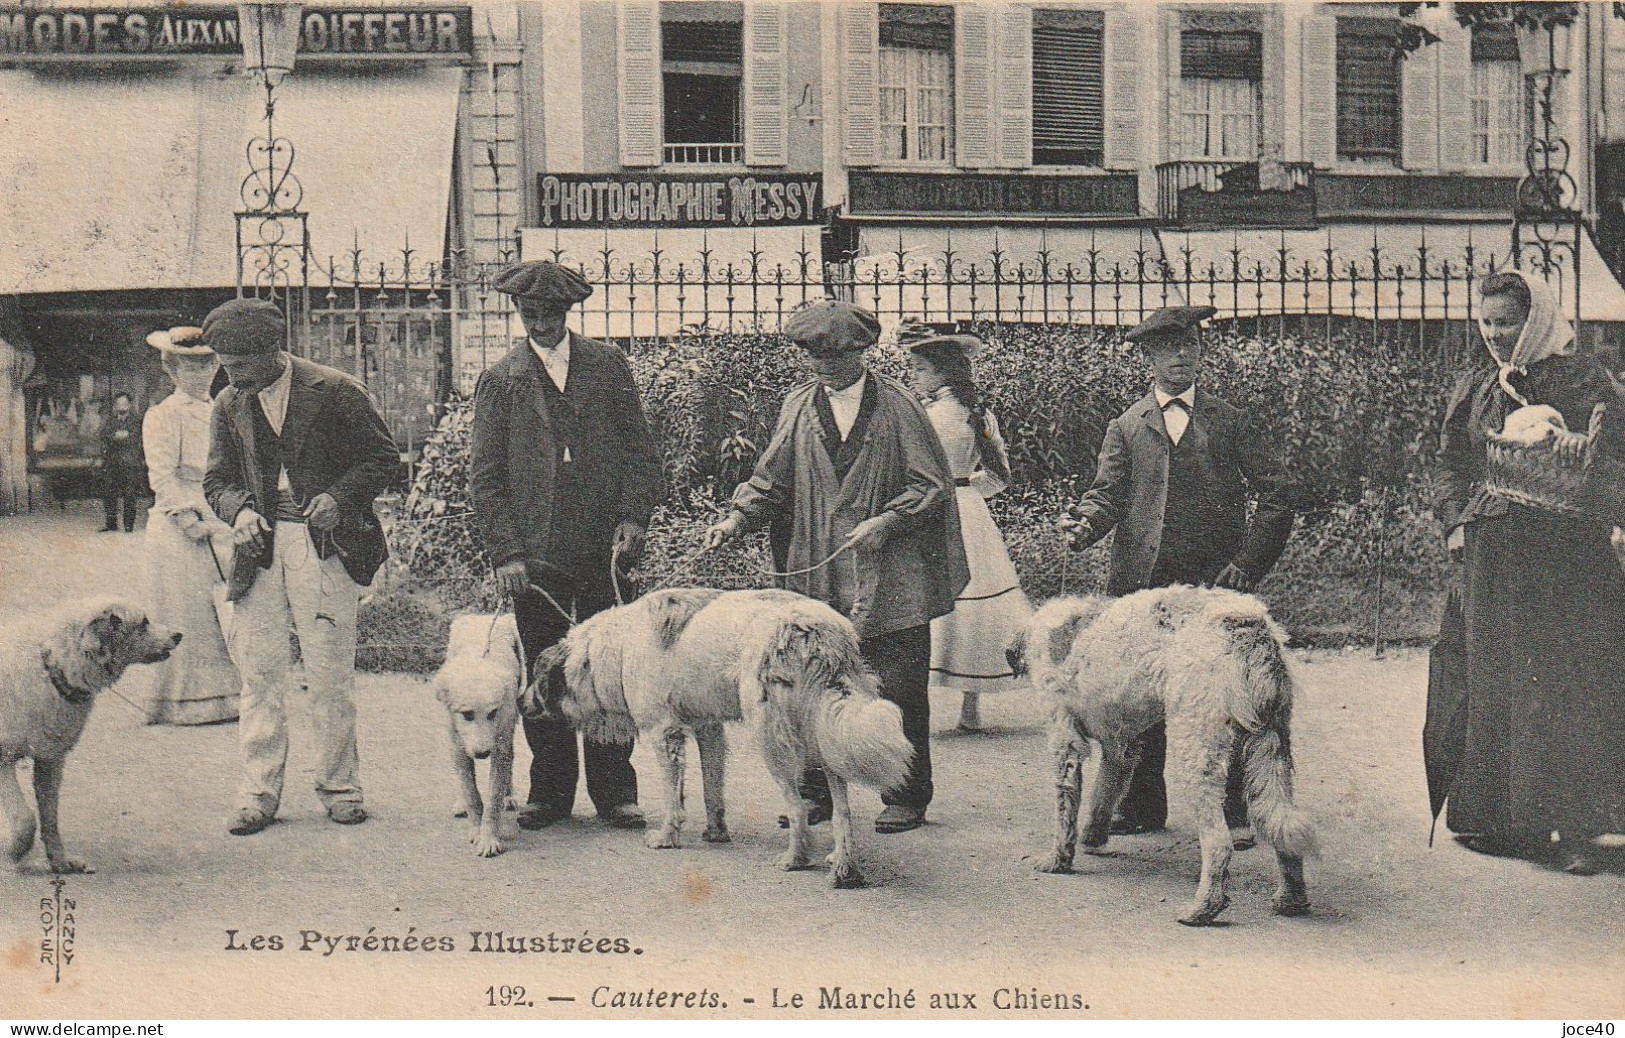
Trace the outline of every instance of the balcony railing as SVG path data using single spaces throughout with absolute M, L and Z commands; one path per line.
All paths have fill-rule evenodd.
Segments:
M 1169 162 L 1157 166 L 1158 204 L 1159 218 L 1166 223 L 1188 226 L 1207 224 L 1230 226 L 1303 226 L 1315 223 L 1313 168 L 1311 163 L 1270 163 L 1203 160 Z
M 743 161 L 743 145 L 739 143 L 720 143 L 669 143 L 664 146 L 663 162 L 670 165 L 723 165 L 738 164 Z

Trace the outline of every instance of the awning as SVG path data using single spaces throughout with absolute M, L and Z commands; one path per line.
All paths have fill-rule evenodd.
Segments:
M 878 313 L 886 324 L 907 316 L 931 323 L 978 320 L 1132 326 L 1156 309 L 1179 301 L 1165 284 L 1162 246 L 1154 230 L 1138 227 L 1072 227 L 911 224 L 862 227 L 859 233 L 859 254 L 853 269 L 855 302 Z
M 1191 305 L 1214 305 L 1222 318 L 1285 314 L 1330 315 L 1370 319 L 1467 319 L 1477 310 L 1472 287 L 1489 272 L 1511 269 L 1511 226 L 1494 223 L 1429 224 L 1360 222 L 1332 224 L 1316 230 L 1161 231 L 1164 252 L 1175 288 Z M 1625 294 L 1586 233 L 1581 242 L 1581 318 L 1588 321 L 1625 321 Z M 1573 299 L 1572 259 L 1565 255 L 1550 278 L 1561 298 Z
M 137 73 L 0 71 L 0 282 L 0 294 L 171 288 L 222 288 L 236 285 L 235 213 L 245 207 L 239 191 L 247 171 L 246 144 L 262 125 L 263 96 L 252 82 L 236 75 L 208 75 L 164 69 Z M 460 68 L 339 74 L 300 71 L 287 79 L 277 93 L 276 132 L 292 141 L 315 256 L 324 266 L 332 256 L 348 271 L 350 251 L 359 244 L 371 272 L 383 261 L 397 268 L 408 238 L 419 263 L 441 258 L 449 202 Z
M 569 230 L 526 228 L 521 235 L 521 251 L 525 260 L 548 259 L 580 270 L 595 287 L 594 294 L 572 313 L 581 333 L 596 338 L 667 336 L 702 327 L 715 331 L 777 331 L 785 315 L 805 301 L 825 296 L 819 227 L 812 226 L 758 228 Z

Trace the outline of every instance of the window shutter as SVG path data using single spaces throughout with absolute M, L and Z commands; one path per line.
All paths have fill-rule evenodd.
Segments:
M 1472 70 L 1471 63 L 1471 31 L 1449 18 L 1439 29 L 1440 42 L 1434 46 L 1437 51 L 1439 162 L 1441 170 L 1458 172 L 1470 165 L 1472 128 L 1471 97 Z
M 1303 19 L 1300 58 L 1302 81 L 1299 88 L 1304 159 L 1318 167 L 1330 167 L 1336 162 L 1336 19 L 1328 16 L 1310 16 Z
M 1139 10 L 1112 9 L 1106 13 L 1104 37 L 1105 93 L 1105 115 L 1104 166 L 1109 169 L 1138 169 L 1142 158 L 1141 132 L 1140 86 L 1143 70 L 1141 47 L 1141 21 L 1145 15 Z
M 621 0 L 617 8 L 617 37 L 619 152 L 621 165 L 631 167 L 649 167 L 661 164 L 661 67 L 658 0 Z
M 1029 7 L 1013 5 L 999 9 L 997 13 L 997 81 L 998 165 L 1011 168 L 1024 168 L 1033 165 L 1032 111 L 1033 107 L 1032 12 Z
M 858 167 L 872 166 L 876 163 L 879 150 L 878 58 L 879 24 L 879 6 L 873 2 L 841 4 L 839 12 L 841 61 L 841 95 L 844 120 L 843 157 L 847 166 Z
M 957 6 L 955 13 L 955 152 L 958 165 L 965 168 L 984 168 L 994 165 L 995 135 L 993 123 L 993 18 L 988 6 L 980 3 L 964 3 Z
M 1408 170 L 1431 171 L 1439 167 L 1439 110 L 1438 49 L 1436 45 L 1428 45 L 1411 52 L 1402 61 L 1401 80 L 1401 159 L 1403 167 Z M 1456 92 L 1465 93 L 1471 80 L 1465 78 L 1455 88 Z
M 787 33 L 785 3 L 762 1 L 744 6 L 744 51 L 745 163 L 751 166 L 781 166 L 787 164 Z
M 1102 165 L 1105 117 L 1104 112 L 1103 20 L 1099 13 L 1071 10 L 1037 9 L 1032 14 L 1032 145 L 1035 165 Z

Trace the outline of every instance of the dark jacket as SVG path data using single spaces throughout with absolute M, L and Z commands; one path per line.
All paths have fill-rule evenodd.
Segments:
M 1217 525 L 1210 533 L 1216 556 L 1230 561 L 1256 580 L 1262 578 L 1276 563 L 1290 534 L 1294 517 L 1283 474 L 1272 450 L 1250 420 L 1237 408 L 1199 388 L 1181 448 L 1194 450 L 1200 493 L 1208 496 L 1210 514 L 1218 515 Z M 1171 443 L 1154 393 L 1145 396 L 1109 424 L 1100 453 L 1096 478 L 1081 502 L 1081 515 L 1090 525 L 1092 542 L 1116 527 L 1107 592 L 1116 596 L 1146 588 L 1159 557 L 1167 499 Z M 1250 527 L 1247 521 L 1247 492 L 1258 496 L 1258 511 Z
M 142 415 L 132 410 L 122 417 L 115 413 L 109 413 L 99 432 L 104 479 L 107 493 L 141 493 L 145 492 L 146 474 L 142 436 Z M 117 434 L 121 432 L 127 434 L 121 439 Z
M 571 567 L 581 559 L 602 553 L 602 566 L 570 576 L 595 584 L 608 581 L 609 537 L 621 520 L 646 525 L 662 494 L 662 461 L 649 430 L 628 363 L 618 348 L 571 333 L 566 393 L 575 424 L 567 432 L 554 426 L 566 419 L 553 415 L 551 378 L 526 340 L 480 376 L 475 392 L 470 461 L 470 492 L 482 541 L 492 566 L 525 559 Z M 596 503 L 596 511 L 583 522 L 560 523 L 554 512 L 567 434 L 571 455 L 571 475 L 578 499 Z M 567 536 L 591 538 L 592 544 L 564 543 Z
M 300 507 L 325 492 L 339 503 L 340 521 L 332 536 L 315 538 L 318 555 L 325 560 L 336 551 L 356 584 L 368 585 L 388 553 L 374 506 L 375 498 L 395 482 L 400 457 L 383 420 L 365 389 L 354 379 L 337 370 L 294 357 L 288 405 L 281 432 L 292 491 Z M 258 445 L 250 400 L 228 385 L 216 399 L 212 412 L 211 449 L 203 490 L 212 510 L 224 521 L 232 524 L 243 507 L 251 507 L 274 526 L 278 468 L 269 462 L 270 445 Z M 234 601 L 245 595 L 258 570 L 270 568 L 274 539 L 268 536 L 259 558 L 237 559 L 227 596 Z

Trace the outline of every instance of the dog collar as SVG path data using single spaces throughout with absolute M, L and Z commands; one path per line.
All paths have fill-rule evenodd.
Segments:
M 96 690 L 77 687 L 70 682 L 63 671 L 52 663 L 46 654 L 42 652 L 42 663 L 49 680 L 64 700 L 77 705 L 81 705 L 92 701 Z

